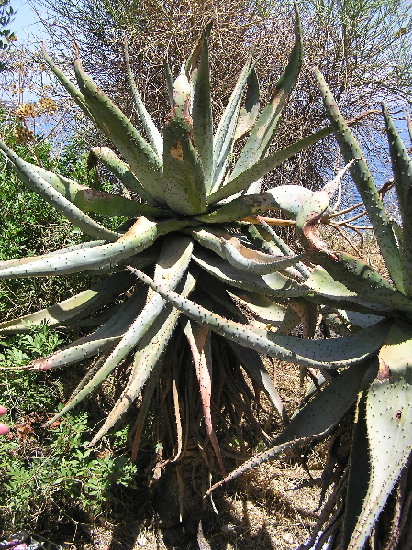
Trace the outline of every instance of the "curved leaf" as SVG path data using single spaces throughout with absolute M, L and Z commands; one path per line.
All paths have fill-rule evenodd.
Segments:
M 24 369 L 33 370 L 46 370 L 64 367 L 87 359 L 93 356 L 116 346 L 132 322 L 136 317 L 137 312 L 141 311 L 144 304 L 146 294 L 141 288 L 136 292 L 116 310 L 116 314 L 112 316 L 94 332 L 86 336 L 77 339 L 69 345 L 62 349 L 57 351 L 46 357 L 37 359 L 31 363 L 24 367 Z
M 226 292 L 233 298 L 235 302 L 239 302 L 245 308 L 250 311 L 254 319 L 255 320 L 263 324 L 270 325 L 270 328 L 278 328 L 282 323 L 284 319 L 287 306 L 283 304 L 278 304 L 271 298 L 262 294 L 257 294 L 234 288 Z
M 46 324 L 51 327 L 70 324 L 99 309 L 103 304 L 108 303 L 116 296 L 127 290 L 133 284 L 133 280 L 127 273 L 123 272 L 114 274 L 93 286 L 91 289 L 83 291 L 68 299 L 32 314 L 25 315 L 15 319 L 0 323 L 0 334 L 13 334 L 29 332 L 33 326 L 38 326 L 42 324 Z
M 289 158 L 333 133 L 333 127 L 327 127 L 311 134 L 308 136 L 285 148 L 272 153 L 256 162 L 235 177 L 231 175 L 227 183 L 219 189 L 215 190 L 208 199 L 209 204 L 214 204 L 246 189 L 254 182 L 260 179 Z
M 236 141 L 247 134 L 252 128 L 256 120 L 259 113 L 260 92 L 259 87 L 259 83 L 255 69 L 253 66 L 247 79 L 247 85 L 245 102 L 245 106 L 240 109 L 236 130 L 233 139 Z
M 240 195 L 242 196 L 235 198 L 226 204 L 219 206 L 212 212 L 203 216 L 198 216 L 197 219 L 205 223 L 223 223 L 232 221 L 236 221 L 253 216 L 260 216 L 264 214 L 269 210 L 281 209 L 293 219 L 299 213 L 303 206 L 312 197 L 313 192 L 301 186 L 295 185 L 286 185 L 270 189 L 261 193 Z M 285 219 L 284 225 L 290 225 Z
M 231 265 L 238 269 L 247 271 L 253 274 L 263 275 L 273 273 L 294 265 L 305 257 L 304 254 L 289 256 L 272 256 L 249 248 L 241 244 L 237 238 L 233 237 L 231 239 L 222 242 L 222 249 L 224 256 Z
M 161 159 L 163 146 L 162 141 L 162 137 L 159 131 L 155 125 L 150 115 L 144 105 L 139 92 L 131 70 L 130 63 L 127 38 L 124 43 L 125 48 L 125 60 L 127 73 L 133 96 L 140 120 L 144 127 L 152 147 L 155 152 Z
M 293 281 L 282 274 L 277 272 L 259 276 L 244 270 L 238 270 L 227 262 L 212 254 L 205 250 L 200 250 L 196 249 L 193 255 L 194 261 L 205 271 L 221 281 L 237 288 L 278 297 L 284 300 L 292 296 L 299 296 L 307 291 L 302 291 L 294 285 Z
M 399 203 L 399 208 L 401 215 L 402 225 L 401 255 L 403 266 L 402 273 L 405 293 L 410 296 L 412 293 L 412 249 L 411 245 L 412 239 L 412 191 L 411 187 L 412 177 L 412 162 L 395 126 L 388 113 L 385 107 L 383 107 L 386 129 L 387 134 L 396 190 Z
M 44 44 L 42 42 L 42 52 L 44 59 L 60 82 L 76 103 L 83 111 L 89 119 L 93 120 L 96 123 L 94 116 L 88 107 L 86 103 L 83 95 L 57 66 L 44 48 Z
M 50 424 L 74 407 L 106 379 L 109 375 L 139 342 L 143 336 L 158 318 L 164 306 L 164 299 L 158 294 L 148 293 L 146 304 L 130 325 L 110 355 L 88 383 L 73 398 L 66 406 L 47 423 Z M 189 264 L 193 247 L 193 241 L 172 235 L 170 240 L 165 240 L 155 271 L 155 280 L 166 281 L 166 287 L 174 289 L 185 273 Z
M 358 159 L 350 168 L 351 174 L 363 201 L 374 230 L 380 249 L 390 274 L 395 283 L 398 290 L 403 291 L 402 266 L 400 255 L 392 225 L 385 211 L 383 203 L 379 196 L 371 173 L 358 143 L 343 118 L 325 80 L 319 70 L 315 68 L 315 73 L 331 123 L 346 163 L 348 163 L 353 159 Z
M 115 406 L 108 416 L 104 424 L 100 429 L 91 442 L 90 446 L 95 445 L 119 419 L 126 412 L 130 406 L 137 398 L 143 388 L 149 377 L 156 376 L 155 371 L 159 372 L 159 362 L 160 362 L 178 319 L 180 312 L 167 305 L 158 318 L 156 323 L 149 328 L 143 336 L 139 344 L 134 358 L 132 371 L 127 386 L 118 400 Z M 195 278 L 188 272 L 183 288 L 182 294 L 187 297 L 195 286 Z
M 225 477 L 226 471 L 222 459 L 219 446 L 212 422 L 211 409 L 212 377 L 212 358 L 210 332 L 207 327 L 196 324 L 187 319 L 184 324 L 184 333 L 188 341 L 192 354 L 197 378 L 199 384 L 205 422 L 206 431 L 216 455 L 222 473 Z
M 361 362 L 366 358 L 375 354 L 381 345 L 391 324 L 390 322 L 382 322 L 371 328 L 366 329 L 347 337 L 322 340 L 305 340 L 297 337 L 281 335 L 240 324 L 217 315 L 203 307 L 156 283 L 145 274 L 137 269 L 129 268 L 139 279 L 161 295 L 189 317 L 200 324 L 204 324 L 217 333 L 245 347 L 254 349 L 260 353 L 308 366 L 327 368 L 337 368 Z
M 301 31 L 299 15 L 296 9 L 295 36 L 295 45 L 290 55 L 288 63 L 276 86 L 272 99 L 269 105 L 264 108 L 260 116 L 254 126 L 249 137 L 231 174 L 230 179 L 234 179 L 238 175 L 246 170 L 262 158 L 264 157 L 272 140 L 279 121 L 284 106 L 297 80 L 300 70 L 302 62 L 302 46 Z
M 214 175 L 212 191 L 212 195 L 220 186 L 224 178 L 228 163 L 229 158 L 233 147 L 235 131 L 239 113 L 242 94 L 253 66 L 251 58 L 249 59 L 243 68 L 233 91 L 231 95 L 227 106 L 220 120 L 214 139 Z M 218 201 L 208 201 L 209 204 L 213 204 Z
M 114 144 L 130 166 L 146 193 L 152 197 L 161 204 L 164 204 L 164 197 L 161 182 L 161 160 L 145 140 L 140 135 L 127 118 L 96 85 L 93 81 L 83 70 L 80 60 L 76 59 L 74 67 L 77 81 L 88 107 L 93 114 L 99 127 Z
M 126 387 L 113 408 L 107 416 L 103 425 L 90 442 L 90 446 L 94 446 L 118 421 L 127 411 L 133 402 L 136 400 L 148 379 L 153 375 L 163 354 L 176 325 L 180 312 L 168 306 L 156 319 L 156 326 L 152 325 L 142 337 L 141 341 L 138 346 L 133 363 L 133 367 Z
M 377 378 L 369 388 L 366 399 L 366 422 L 369 445 L 371 474 L 367 493 L 362 505 L 362 509 L 347 550 L 362 548 L 398 479 L 412 452 L 412 432 L 410 428 L 412 421 L 412 333 L 409 325 L 402 323 L 394 323 L 388 334 L 379 356 L 380 370 Z
M 61 213 L 72 223 L 77 226 L 89 235 L 98 239 L 103 239 L 111 241 L 115 241 L 121 234 L 110 230 L 98 223 L 86 214 L 58 191 L 49 183 L 39 175 L 37 168 L 23 160 L 10 149 L 0 140 L 0 148 L 5 154 L 11 163 L 17 175 L 25 184 L 29 188 L 39 194 L 57 210 Z
M 375 305 L 381 304 L 394 312 L 397 311 L 412 314 L 412 302 L 403 294 L 398 291 L 366 263 L 344 252 L 332 252 L 320 250 L 310 252 L 311 261 L 324 267 L 330 277 L 332 277 L 346 287 L 353 296 L 359 296 L 366 306 L 371 299 Z M 320 292 L 324 292 L 324 288 L 319 288 Z M 369 307 L 373 307 L 373 303 L 369 303 Z M 338 284 L 334 286 L 338 289 Z
M 201 52 L 197 62 L 192 70 L 195 72 L 195 77 L 192 113 L 193 117 L 193 133 L 195 146 L 201 158 L 204 171 L 205 193 L 209 192 L 213 182 L 213 121 L 210 88 L 210 76 L 208 46 L 208 37 L 210 33 L 211 25 L 210 23 L 204 31 L 201 43 Z
M 26 258 L 21 261 L 13 260 L 14 264 L 10 266 L 7 262 L 0 262 L 0 279 L 67 274 L 106 266 L 108 264 L 114 266 L 122 260 L 126 259 L 147 248 L 160 236 L 186 226 L 187 222 L 176 220 L 168 220 L 157 223 L 150 221 L 142 216 L 135 223 L 119 240 L 114 243 L 98 246 L 84 251 L 76 249 L 57 254 Z
M 141 215 L 150 216 L 164 216 L 166 213 L 160 208 L 140 203 L 122 196 L 94 189 L 80 184 L 75 181 L 37 166 L 30 165 L 36 173 L 61 194 L 84 212 L 91 212 L 110 217 L 121 216 L 137 217 Z M 89 155 L 97 155 L 96 149 L 92 149 Z M 108 148 L 96 148 L 100 150 Z
M 150 204 L 153 204 L 154 200 L 151 196 L 142 186 L 131 170 L 130 166 L 118 157 L 114 151 L 107 147 L 96 147 L 90 150 L 88 161 L 90 166 L 95 166 L 97 159 L 123 183 L 128 190 L 139 194 L 139 196 Z M 157 208 L 158 213 L 163 211 L 159 208 Z

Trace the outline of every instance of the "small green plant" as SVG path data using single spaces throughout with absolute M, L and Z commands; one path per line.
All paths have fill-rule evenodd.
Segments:
M 127 443 L 127 428 L 118 431 L 105 439 L 99 452 L 90 449 L 87 438 L 90 433 L 88 414 L 84 411 L 79 410 L 68 415 L 61 421 L 55 423 L 51 429 L 45 429 L 42 425 L 56 408 L 62 408 L 63 384 L 57 375 L 45 378 L 34 372 L 29 375 L 14 369 L 5 371 L 0 384 L 1 399 L 10 411 L 9 419 L 12 429 L 8 436 L 0 438 L 1 476 L 0 498 L 2 503 L 0 514 L 4 528 L 8 533 L 23 528 L 36 529 L 37 522 L 46 512 L 60 518 L 62 507 L 68 515 L 79 509 L 93 517 L 105 511 L 109 505 L 113 488 L 118 485 L 133 487 L 136 468 L 124 453 Z M 62 337 L 44 324 L 22 334 L 1 339 L 0 368 L 7 369 L 11 366 L 22 365 L 36 358 L 52 352 L 63 342 Z
M 47 380 L 38 377 L 38 373 L 31 373 L 30 377 L 22 376 L 23 372 L 13 369 L 9 371 L 10 367 L 23 366 L 29 361 L 55 350 L 65 339 L 57 332 L 53 331 L 46 325 L 41 325 L 37 327 L 32 327 L 28 333 L 0 338 L 0 366 L 4 371 L 0 385 L 2 403 L 12 409 L 14 418 L 39 408 L 46 410 L 55 407 L 62 398 L 61 390 L 57 377 L 54 381 L 50 376 Z
M 26 415 L 17 425 L 17 434 L 8 439 L 3 438 L 0 442 L 0 453 L 2 457 L 0 472 L 2 483 L 0 491 L 2 502 L 1 513 L 3 524 L 7 530 L 36 526 L 36 518 L 48 512 L 60 518 L 62 507 L 68 513 L 77 509 L 94 516 L 105 511 L 110 503 L 110 498 L 114 485 L 122 485 L 133 486 L 133 479 L 136 469 L 125 455 L 119 455 L 119 450 L 125 448 L 127 428 L 115 433 L 106 443 L 106 451 L 98 453 L 89 448 L 86 438 L 89 429 L 87 412 L 75 414 L 69 414 L 60 422 L 56 423 L 43 440 L 39 438 L 39 420 L 35 415 Z

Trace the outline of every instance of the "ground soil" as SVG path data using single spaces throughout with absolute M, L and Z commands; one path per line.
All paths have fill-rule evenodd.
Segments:
M 322 447 L 310 453 L 306 468 L 296 456 L 266 463 L 242 476 L 213 494 L 213 504 L 217 512 L 211 514 L 207 525 L 203 525 L 203 532 L 199 538 L 199 550 L 294 550 L 308 539 L 311 529 L 316 523 L 320 492 L 318 482 L 325 459 Z M 157 516 L 153 511 L 149 493 L 142 489 L 138 494 L 127 497 L 108 514 L 89 521 L 78 521 L 76 530 L 68 529 L 64 549 L 99 550 L 170 550 L 173 546 L 165 545 Z M 294 410 L 304 394 L 304 388 L 300 386 L 299 367 L 282 362 L 268 363 L 268 367 L 289 411 Z M 265 418 L 268 427 L 273 424 L 270 411 Z

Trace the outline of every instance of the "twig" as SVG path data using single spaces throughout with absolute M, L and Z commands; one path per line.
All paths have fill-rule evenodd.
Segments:
M 259 216 L 253 217 L 255 216 L 250 216 L 242 219 L 241 221 L 251 223 L 255 225 L 262 225 L 262 219 L 267 225 L 274 226 L 282 226 L 284 227 L 297 225 L 294 220 L 286 220 Z
M 366 213 L 368 212 L 364 211 L 356 215 L 351 218 L 340 221 L 333 224 L 333 225 L 338 226 L 340 226 L 345 225 L 358 219 L 368 214 Z
M 328 217 L 330 218 L 328 219 L 333 218 L 341 216 L 363 206 L 363 201 L 360 202 L 355 204 L 347 208 L 336 213 L 330 214 Z
M 356 226 L 349 224 L 347 224 L 346 227 L 353 230 L 357 232 L 360 230 L 374 230 L 374 227 L 372 226 Z
M 363 206 L 364 205 L 363 201 L 361 201 L 347 208 L 336 213 L 331 214 L 329 215 L 329 219 L 341 216 Z M 378 190 L 378 194 L 380 194 L 382 199 L 386 193 L 393 187 L 394 183 L 393 179 L 390 179 L 384 183 L 382 187 Z

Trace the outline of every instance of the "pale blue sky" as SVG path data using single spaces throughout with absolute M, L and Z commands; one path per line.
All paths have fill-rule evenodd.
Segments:
M 41 35 L 42 31 L 42 26 L 37 15 L 26 0 L 11 0 L 11 5 L 16 13 L 12 22 L 10 25 L 10 29 L 15 33 L 19 41 L 23 42 L 27 41 L 31 37 Z

